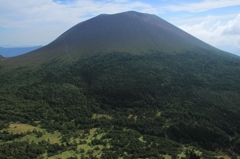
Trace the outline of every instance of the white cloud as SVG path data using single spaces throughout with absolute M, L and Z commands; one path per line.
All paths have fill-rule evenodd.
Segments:
M 235 19 L 230 20 L 225 23 L 222 23 L 213 16 L 210 16 L 206 18 L 206 20 L 194 25 L 190 25 L 186 24 L 179 27 L 187 32 L 204 41 L 214 46 L 223 50 L 227 50 L 233 53 L 240 55 L 240 44 L 239 46 L 240 38 L 240 14 L 233 18 Z
M 234 19 L 228 22 L 224 31 L 223 30 L 223 34 L 230 35 L 228 34 L 233 35 L 239 36 L 240 34 L 240 14 L 239 14 L 236 19 Z
M 17 2 L 9 1 L 5 1 L 1 3 L 0 12 L 0 25 L 1 27 L 12 28 L 32 28 L 32 26 L 39 25 L 46 25 L 62 22 L 60 23 L 68 22 L 68 23 L 76 20 L 74 16 L 70 16 L 73 12 L 68 10 L 68 6 L 64 6 L 60 4 L 53 2 L 50 0 L 40 0 L 42 1 L 34 0 L 23 0 L 21 1 L 15 1 Z
M 194 3 L 184 3 L 176 5 L 169 5 L 165 7 L 166 10 L 175 11 L 173 12 L 183 11 L 196 12 L 200 12 L 207 11 L 213 9 L 227 7 L 233 6 L 240 5 L 240 1 L 238 0 L 203 0 L 205 1 Z
M 79 22 L 94 15 L 94 16 L 99 14 L 106 13 L 114 13 L 137 9 L 143 11 L 154 12 L 155 10 L 151 5 L 136 1 L 130 2 L 126 0 L 105 1 L 83 0 L 76 0 L 70 3 L 59 3 L 58 1 L 46 0 L 23 0 L 19 1 L 15 0 L 15 2 L 11 1 L 0 0 L 1 5 L 0 8 L 0 26 L 3 27 L 10 27 L 8 28 L 15 27 L 21 27 L 25 28 L 27 27 L 31 27 L 31 25 L 40 24 L 48 25 L 52 23 L 67 23 L 71 25 Z M 87 17 L 86 15 L 91 15 Z
M 103 1 L 85 0 L 75 0 L 70 3 L 60 3 L 60 1 L 44 0 L 12 0 L 8 1 L 4 0 L 0 0 L 0 46 L 7 45 L 13 45 L 17 46 L 22 45 L 39 45 L 39 44 L 44 45 L 50 42 L 56 38 L 65 31 L 74 25 L 80 22 L 90 18 L 99 14 L 105 13 L 109 14 L 121 12 L 131 10 L 136 10 L 142 12 L 155 13 L 156 11 L 151 5 L 143 3 L 139 1 L 117 0 L 111 1 L 107 0 Z M 3 29 L 9 29 L 18 30 L 18 32 L 6 33 L 1 31 L 1 27 L 3 31 Z M 29 35 L 26 34 L 32 34 L 32 38 L 36 39 L 38 40 L 29 39 L 25 38 L 31 35 Z M 27 35 L 24 37 L 18 37 L 24 33 Z M 44 29 L 47 33 L 43 34 Z M 55 30 L 51 29 L 55 27 Z M 50 28 L 49 30 L 46 28 Z

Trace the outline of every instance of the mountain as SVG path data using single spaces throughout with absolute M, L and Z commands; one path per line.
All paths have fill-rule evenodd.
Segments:
M 0 47 L 0 55 L 4 56 L 5 57 L 11 57 L 21 55 L 32 51 L 38 49 L 42 47 L 43 46 L 34 46 L 32 47 L 20 47 L 6 48 Z
M 50 44 L 32 52 L 0 61 L 0 157 L 5 158 L 131 158 L 185 158 L 190 159 L 230 157 L 235 158 L 240 154 L 240 57 L 219 50 L 199 40 L 156 16 L 131 11 L 112 15 L 101 15 L 78 24 L 61 35 Z
M 3 61 L 5 59 L 1 54 L 0 57 L 0 61 Z
M 138 54 L 142 54 L 151 51 L 178 52 L 194 49 L 206 49 L 216 51 L 217 49 L 205 43 L 158 17 L 154 15 L 140 13 L 131 11 L 122 13 L 110 15 L 101 15 L 80 23 L 71 28 L 60 36 L 50 44 L 37 50 L 19 57 L 13 58 L 9 60 L 12 64 L 43 63 L 55 59 L 76 60 L 79 58 L 88 57 L 97 53 L 124 52 Z

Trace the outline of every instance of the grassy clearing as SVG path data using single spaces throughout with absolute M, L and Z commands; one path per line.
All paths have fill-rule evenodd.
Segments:
M 161 113 L 159 110 L 156 114 L 156 118 L 157 117 L 161 116 L 162 111 Z
M 172 159 L 172 157 L 170 155 L 166 154 L 167 155 L 163 155 L 165 159 Z
M 36 137 L 36 135 L 34 134 L 27 135 L 21 138 L 20 140 L 22 141 L 27 140 L 31 141 L 36 142 L 36 143 L 41 141 L 43 140 L 48 141 L 52 144 L 55 143 L 59 143 L 60 145 L 61 133 L 57 131 L 54 131 L 54 133 L 49 133 L 44 131 L 44 134 L 40 137 Z
M 92 118 L 94 119 L 99 118 L 103 118 L 101 117 L 105 118 L 112 119 L 112 116 L 105 114 L 93 114 Z
M 34 129 L 38 131 L 40 131 L 44 130 L 38 127 L 26 124 L 16 123 L 11 123 L 9 126 L 9 128 L 1 130 L 3 131 L 5 130 L 9 132 L 10 133 L 16 134 L 19 133 L 17 134 L 21 133 L 25 133 L 29 131 L 32 132 Z
M 80 136 L 84 136 L 84 138 L 81 137 L 77 138 L 71 138 L 70 141 L 72 143 L 77 143 L 77 151 L 67 151 L 63 152 L 60 154 L 50 157 L 49 158 L 49 159 L 66 158 L 73 156 L 78 156 L 76 157 L 81 158 L 81 156 L 89 156 L 89 154 L 93 154 L 92 155 L 97 157 L 100 158 L 102 154 L 102 149 L 105 147 L 102 145 L 97 145 L 93 146 L 91 145 L 91 141 L 94 139 L 99 139 L 105 134 L 97 134 L 97 128 L 94 128 L 90 129 L 88 134 L 84 134 L 83 130 L 82 132 L 81 130 Z
M 130 119 L 133 115 L 131 114 L 127 117 Z
M 43 157 L 50 159 L 57 159 L 62 158 L 60 159 L 65 159 L 69 157 L 76 156 L 77 156 L 79 159 L 81 155 L 78 154 L 77 155 L 75 151 L 66 151 L 62 153 L 54 156 L 48 157 L 46 155 Z
M 60 141 L 61 133 L 57 131 L 54 131 L 54 133 L 48 133 L 46 130 L 39 127 L 26 124 L 18 123 L 11 123 L 9 126 L 9 128 L 1 130 L 2 131 L 6 130 L 7 131 L 10 133 L 17 134 L 24 133 L 28 133 L 23 137 L 15 140 L 18 141 L 24 141 L 29 140 L 31 142 L 39 142 L 43 140 L 48 141 L 53 144 L 54 143 L 60 143 Z M 42 133 L 43 135 L 41 137 L 37 137 L 36 134 L 33 133 L 34 131 L 38 131 Z
M 143 138 L 143 137 L 142 135 L 139 139 L 138 137 L 139 141 L 144 142 L 145 142 Z
M 102 150 L 105 146 L 109 148 L 111 146 L 108 142 L 106 146 L 102 145 L 91 145 L 91 141 L 95 139 L 101 139 L 101 137 L 106 133 L 103 133 L 96 128 L 92 128 L 86 134 L 83 130 L 79 131 L 79 137 L 70 139 L 70 143 L 74 143 L 78 145 L 76 151 L 70 150 L 68 150 L 54 156 L 48 157 L 46 152 L 43 156 L 43 158 L 55 159 L 62 158 L 66 158 L 74 156 L 80 158 L 84 156 L 88 158 L 91 153 L 95 157 L 100 158 L 102 154 Z M 6 130 L 7 131 L 14 134 L 21 133 L 27 133 L 25 136 L 15 140 L 18 141 L 25 141 L 27 140 L 31 142 L 39 142 L 43 140 L 48 141 L 52 144 L 55 143 L 61 143 L 60 141 L 61 137 L 61 133 L 57 131 L 55 131 L 52 133 L 48 133 L 46 130 L 39 127 L 26 124 L 16 123 L 10 123 L 9 128 L 1 130 L 2 131 Z M 186 157 L 185 152 L 186 148 L 190 150 L 194 147 L 189 146 L 191 147 L 185 147 L 181 153 L 176 156 L 180 159 Z M 231 159 L 231 157 L 223 155 L 218 155 L 220 156 L 215 156 L 219 159 L 222 158 L 227 159 Z M 107 117 L 107 115 L 95 114 L 93 118 Z M 34 132 L 35 131 L 37 131 L 42 132 L 42 136 L 38 138 Z M 168 155 L 162 155 L 167 159 L 172 159 L 171 155 L 166 154 Z M 201 156 L 202 152 L 198 150 L 194 150 L 196 154 Z M 143 136 L 139 136 L 139 141 L 144 142 Z M 129 118 L 134 118 L 136 121 L 137 116 L 130 115 Z M 161 112 L 157 112 L 157 115 L 161 115 Z M 240 159 L 240 156 L 238 156 L 237 159 Z M 123 130 L 127 132 L 127 129 Z
M 136 121 L 138 117 L 139 116 L 133 116 L 131 113 L 128 117 L 128 119 L 132 118 Z
M 178 158 L 180 159 L 184 157 L 185 158 L 186 157 L 185 152 L 181 152 L 181 153 L 177 155 L 177 159 Z
M 218 156 L 214 156 L 218 158 L 217 159 L 223 158 L 226 159 L 231 159 L 231 157 L 230 156 L 220 155 Z M 240 156 L 237 156 L 237 159 L 240 159 Z
M 202 154 L 202 152 L 198 150 L 193 151 L 199 156 L 203 155 Z
M 80 136 L 84 136 L 84 138 L 81 137 L 73 138 L 70 139 L 70 143 L 77 142 L 75 143 L 80 143 L 80 141 L 85 141 L 86 143 L 87 144 L 91 142 L 94 138 L 99 138 L 100 140 L 101 136 L 99 135 L 94 135 L 97 129 L 98 128 L 93 128 L 89 130 L 89 133 L 85 134 L 84 135 L 84 131 L 81 131 L 79 135 Z M 84 145 L 86 144 L 82 144 L 80 145 Z
M 219 159 L 222 158 L 227 159 L 231 159 L 231 157 L 229 156 L 215 156 Z

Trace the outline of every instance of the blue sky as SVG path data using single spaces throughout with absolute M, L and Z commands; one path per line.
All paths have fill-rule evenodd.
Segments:
M 154 14 L 164 19 L 200 39 L 216 47 L 226 51 L 240 55 L 240 0 L 20 0 L 0 0 L 0 46 L 7 47 L 32 46 L 39 45 L 46 45 L 52 41 L 69 28 L 78 23 L 103 13 L 112 14 L 132 10 L 147 13 Z

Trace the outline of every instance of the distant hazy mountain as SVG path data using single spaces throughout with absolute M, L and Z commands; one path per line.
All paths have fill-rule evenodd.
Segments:
M 43 46 L 34 46 L 32 47 L 18 47 L 8 48 L 0 47 L 0 55 L 4 56 L 5 57 L 11 57 L 21 55 L 40 48 Z

